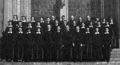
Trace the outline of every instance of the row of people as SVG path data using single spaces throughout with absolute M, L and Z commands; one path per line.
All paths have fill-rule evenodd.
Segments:
M 47 23 L 45 24 L 49 24 L 53 26 L 64 25 L 70 25 L 71 27 L 74 26 L 81 26 L 83 23 L 87 25 L 84 26 L 89 27 L 90 26 L 91 28 L 92 25 L 96 27 L 99 27 L 104 26 L 105 27 L 111 25 L 115 24 L 114 23 L 113 19 L 111 18 L 108 20 L 105 19 L 105 18 L 101 21 L 99 18 L 91 19 L 90 16 L 88 16 L 86 21 L 83 21 L 81 17 L 80 16 L 78 21 L 75 20 L 74 16 L 71 16 L 71 19 L 68 21 L 66 21 L 64 15 L 61 20 L 57 20 L 53 15 L 51 19 L 49 18 L 46 19 L 48 20 L 44 20 L 41 16 L 40 21 L 36 21 L 34 17 L 31 17 L 31 21 L 28 22 L 33 23 L 35 23 L 34 27 L 36 25 Z M 22 20 L 19 21 L 17 18 L 18 17 L 13 17 L 13 20 L 10 20 L 8 24 L 11 25 L 13 25 L 13 27 L 18 27 L 23 25 L 21 24 L 27 22 L 27 21 L 25 17 L 22 17 Z M 100 24 L 101 26 L 99 26 Z
M 38 28 L 36 34 L 32 34 L 30 33 L 30 29 L 27 30 L 29 31 L 25 34 L 23 34 L 22 29 L 23 28 L 19 28 L 19 30 L 18 34 L 12 34 L 12 32 L 8 31 L 8 32 L 4 34 L 3 41 L 3 53 L 2 55 L 3 59 L 18 61 L 18 60 L 27 61 L 105 61 L 105 60 L 109 61 L 109 59 L 111 48 L 112 38 L 112 34 L 113 33 L 109 32 L 109 28 L 105 28 L 105 30 L 104 34 L 101 35 L 99 31 L 99 28 L 95 28 L 95 33 L 93 34 L 90 33 L 89 28 L 85 29 L 88 30 L 84 33 L 80 30 L 79 26 L 76 27 L 76 31 L 74 32 L 68 28 L 70 27 L 68 26 L 66 26 L 66 31 L 62 32 L 61 31 L 60 26 L 58 26 L 56 32 L 54 33 L 52 32 L 50 28 L 51 28 L 49 24 L 48 26 L 48 30 L 47 31 L 42 33 L 40 28 Z M 11 29 L 13 28 L 8 28 Z
M 13 33 L 17 33 L 17 31 L 22 30 L 24 32 L 28 32 L 26 31 L 30 29 L 33 33 L 34 32 L 39 28 L 41 28 L 41 31 L 46 31 L 48 27 L 49 26 L 52 31 L 55 31 L 57 27 L 61 26 L 60 27 L 62 31 L 65 31 L 66 27 L 69 26 L 70 30 L 74 30 L 78 27 L 81 29 L 90 28 L 91 31 L 95 31 L 95 28 L 99 28 L 101 33 L 101 29 L 102 31 L 103 32 L 105 28 L 109 28 L 110 30 L 110 31 L 114 32 L 114 26 L 113 21 L 112 19 L 111 23 L 107 22 L 101 23 L 102 22 L 97 22 L 95 23 L 91 21 L 92 22 L 85 22 L 87 23 L 83 22 L 77 22 L 77 23 L 74 21 L 70 21 L 66 24 L 64 21 L 60 22 L 58 20 L 52 21 L 49 19 L 49 22 L 45 23 L 46 22 L 38 22 L 34 23 L 28 22 L 25 23 L 21 22 L 13 22 L 9 21 L 8 23 L 8 27 L 7 27 L 6 31 L 11 29 L 8 28 L 11 28 L 13 32 Z M 53 24 L 50 23 L 51 21 L 52 23 Z

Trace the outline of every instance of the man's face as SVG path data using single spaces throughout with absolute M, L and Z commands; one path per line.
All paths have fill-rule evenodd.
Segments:
M 13 19 L 17 19 L 17 18 L 16 14 L 14 17 L 13 15 Z
M 7 23 L 10 25 L 12 25 L 12 22 Z
M 110 29 L 106 28 L 106 32 L 110 31 L 108 30 Z
M 55 20 L 55 16 L 52 16 L 52 20 Z
M 55 23 L 58 24 L 58 20 L 56 20 Z
M 38 22 L 37 25 L 40 25 L 40 22 Z
M 51 27 L 52 26 L 48 25 L 48 29 L 51 29 Z
M 9 28 L 9 31 L 12 31 L 12 28 Z
M 88 15 L 87 18 L 90 22 L 91 18 L 90 15 L 89 17 Z
M 69 26 L 67 24 L 66 29 L 69 30 Z
M 31 19 L 31 20 L 35 20 L 33 16 Z
M 40 20 L 43 21 L 43 18 L 41 16 Z
M 22 22 L 19 22 L 19 25 L 22 25 Z
M 87 31 L 89 31 L 89 28 L 87 28 Z
M 24 17 L 22 17 L 22 20 L 26 20 L 26 18 Z
M 19 28 L 19 31 L 22 31 L 22 28 Z
M 103 21 L 104 22 L 107 20 L 104 18 Z
M 82 17 L 79 17 L 80 22 L 82 22 Z
M 47 18 L 47 21 L 50 21 L 50 18 Z
M 60 30 L 61 29 L 59 25 L 57 28 L 57 30 Z
M 38 28 L 37 31 L 40 32 L 40 28 Z
M 65 20 L 65 17 L 62 17 L 62 20 Z
M 96 18 L 97 21 L 99 21 L 99 18 Z
M 30 24 L 29 22 L 28 26 L 32 26 L 31 22 Z
M 76 27 L 77 31 L 81 30 L 80 29 L 79 26 Z
M 71 19 L 74 20 L 74 16 L 71 16 Z
M 96 29 L 97 33 L 99 30 L 97 27 Z

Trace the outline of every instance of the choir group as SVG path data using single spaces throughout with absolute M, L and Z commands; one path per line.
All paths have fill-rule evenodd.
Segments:
M 50 19 L 49 17 L 45 19 L 41 17 L 39 21 L 36 21 L 34 17 L 31 17 L 31 21 L 27 22 L 26 17 L 24 16 L 21 17 L 21 20 L 18 20 L 18 16 L 14 15 L 12 20 L 8 21 L 8 25 L 6 29 L 3 33 L 2 43 L 3 41 L 2 48 L 2 59 L 8 61 L 16 61 L 14 62 L 23 61 L 28 62 L 32 61 L 43 62 L 53 62 L 70 61 L 74 62 L 89 61 L 109 61 L 110 58 L 111 46 L 113 38 L 114 30 L 114 22 L 112 18 L 107 19 L 93 18 L 89 17 L 88 15 L 86 21 L 83 21 L 82 17 L 78 17 L 80 18 L 77 20 L 75 20 L 74 16 L 71 16 L 71 19 L 68 21 L 66 21 L 64 15 L 61 20 L 57 20 L 55 16 L 52 16 Z

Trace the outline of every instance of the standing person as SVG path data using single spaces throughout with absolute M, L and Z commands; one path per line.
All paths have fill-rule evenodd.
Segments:
M 20 26 L 17 31 L 16 38 L 15 53 L 14 56 L 15 54 L 15 61 L 22 61 L 23 59 L 23 53 L 24 45 L 23 47 L 24 41 L 23 43 L 24 39 L 24 34 L 23 36 L 24 33 L 22 28 Z
M 71 46 L 72 42 L 72 33 L 70 29 L 69 25 L 67 25 L 63 34 L 64 38 L 63 36 L 63 43 L 61 55 L 62 57 L 62 61 L 71 61 L 72 60 L 71 55 L 72 55 L 71 50 L 71 48 L 72 44 Z
M 60 23 L 61 31 L 65 31 L 66 30 L 67 22 L 65 19 L 65 16 L 62 16 L 61 21 L 60 19 Z
M 80 28 L 79 26 L 76 26 L 75 35 L 75 40 L 73 46 L 73 51 L 72 49 L 73 55 L 73 59 L 72 57 L 73 61 L 80 61 L 82 58 L 81 54 L 82 56 L 81 52 L 81 48 L 80 45 L 82 44 L 81 41 L 82 39 L 80 31 L 81 33 Z
M 14 54 L 12 53 L 14 53 L 13 49 L 15 44 L 15 39 L 14 34 L 13 27 L 7 27 L 6 31 L 3 33 L 4 37 L 3 38 L 3 42 L 4 44 L 2 46 L 2 60 L 11 61 L 15 60 L 14 59 Z
M 111 46 L 112 36 L 110 31 L 109 28 L 105 28 L 105 31 L 103 35 L 103 38 L 102 38 L 104 42 L 103 45 L 103 60 L 109 62 L 110 58 Z
M 35 35 L 35 39 L 36 43 L 35 47 L 36 47 L 35 60 L 38 61 L 43 61 L 44 59 L 44 44 L 42 38 L 42 32 L 41 28 L 37 28 Z
M 32 45 L 33 47 L 32 42 L 32 32 L 30 28 L 27 28 L 25 32 L 25 33 L 24 37 L 25 35 L 24 41 L 25 39 L 24 43 L 25 41 L 24 48 L 24 56 L 23 57 L 24 61 L 27 61 L 25 62 L 29 61 L 33 61 L 34 59 L 33 49 Z
M 82 17 L 79 17 L 79 19 L 76 24 L 77 24 L 77 26 L 81 27 L 82 25 L 82 21 L 83 23 Z
M 13 15 L 12 24 L 13 22 L 13 26 L 15 29 L 17 22 L 18 24 L 18 16 L 17 15 Z
M 47 27 L 47 31 L 45 33 L 45 38 L 44 36 L 45 42 L 45 56 L 44 61 L 51 61 L 52 59 L 51 53 L 52 49 L 51 51 L 52 41 L 52 30 L 51 32 L 52 26 L 48 24 Z
M 99 28 L 95 28 L 95 30 L 93 42 L 93 52 L 94 60 L 97 61 L 101 61 L 102 57 L 102 41 L 101 32 L 100 34 Z
M 71 20 L 66 24 L 69 25 L 72 31 L 76 31 L 75 30 L 77 23 L 74 19 L 74 16 L 71 16 Z
M 60 54 L 60 50 L 62 43 L 62 34 L 61 27 L 59 26 L 57 26 L 55 32 L 53 36 L 53 41 L 54 43 L 52 47 L 52 58 L 53 60 L 51 61 L 60 61 L 60 56 L 61 58 Z
M 87 20 L 85 24 L 86 24 L 86 27 L 89 27 L 90 22 L 92 21 L 90 16 L 87 16 Z
M 18 16 L 17 15 L 13 15 L 12 23 L 14 32 L 17 33 L 17 25 L 19 21 L 18 20 Z

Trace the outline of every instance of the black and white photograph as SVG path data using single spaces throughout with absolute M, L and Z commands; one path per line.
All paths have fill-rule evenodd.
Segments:
M 0 65 L 120 65 L 120 0 L 0 0 Z

